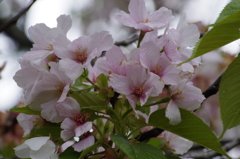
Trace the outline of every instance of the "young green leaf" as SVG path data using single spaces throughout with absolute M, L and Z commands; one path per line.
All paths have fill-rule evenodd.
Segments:
M 14 108 L 10 109 L 10 110 L 15 112 L 24 113 L 30 115 L 39 115 L 42 113 L 39 111 L 35 111 L 29 108 L 29 106 L 24 106 L 26 107 Z
M 70 94 L 70 96 L 74 98 L 79 104 L 81 108 L 82 109 L 86 109 L 99 110 L 106 109 L 108 107 L 106 103 L 104 102 L 106 101 L 101 100 L 96 94 L 92 93 L 79 93 L 77 94 Z
M 193 51 L 193 53 L 191 57 L 187 60 L 181 63 L 183 63 L 187 62 L 197 57 L 214 50 L 240 38 L 240 30 L 239 32 L 240 24 L 240 5 L 239 0 L 232 0 L 223 10 L 215 23 L 214 25 L 213 23 L 213 28 L 202 37 L 197 43 Z
M 132 143 L 127 140 L 124 136 L 120 135 L 111 134 L 110 137 L 113 142 L 125 153 L 132 159 L 166 159 L 166 158 L 160 149 L 158 149 L 148 144 L 144 143 Z
M 213 150 L 217 152 L 226 156 L 227 156 L 226 152 L 223 150 L 220 144 L 217 139 L 217 138 L 211 130 L 210 127 L 205 124 L 202 120 L 192 113 L 191 112 L 184 109 L 179 108 L 181 115 L 181 119 L 182 121 L 177 125 L 173 125 L 169 124 L 169 119 L 165 117 L 165 109 L 162 109 L 158 110 L 151 114 L 149 121 L 149 125 L 160 128 L 161 129 L 166 130 L 182 137 L 199 144 L 205 147 Z
M 239 108 L 240 102 L 240 77 L 238 73 L 240 68 L 240 57 L 238 56 L 239 57 L 235 58 L 233 62 L 229 65 L 227 69 L 224 73 L 221 80 L 219 92 L 220 104 L 220 109 L 221 117 L 223 125 L 223 132 L 221 136 L 222 137 L 226 131 L 226 130 L 236 126 L 240 124 L 240 106 Z

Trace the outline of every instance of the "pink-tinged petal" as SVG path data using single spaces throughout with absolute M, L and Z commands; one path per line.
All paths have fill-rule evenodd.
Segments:
M 147 32 L 141 42 L 141 46 L 140 44 L 141 47 L 145 42 L 153 41 L 151 42 L 156 42 L 158 39 L 158 31 L 157 30 L 153 30 L 155 31 Z
M 147 16 L 147 12 L 145 4 L 145 1 L 143 0 L 131 0 L 129 4 L 129 5 L 128 9 L 132 18 L 138 23 L 143 22 L 143 20 L 146 20 Z
M 120 12 L 115 14 L 115 18 L 124 25 L 127 26 L 131 27 L 135 27 L 137 24 L 135 20 L 128 14 L 122 11 L 120 11 Z
M 91 146 L 95 143 L 95 140 L 93 136 L 91 136 L 93 135 L 89 136 L 86 138 L 85 138 L 79 142 L 73 145 L 72 147 L 73 147 L 75 151 L 80 152 L 85 149 Z
M 161 7 L 160 9 L 148 15 L 148 19 L 150 22 L 146 24 L 150 24 L 151 25 L 153 29 L 161 29 L 167 25 L 169 21 L 173 19 L 172 13 L 171 10 L 168 9 L 164 7 Z
M 88 47 L 91 51 L 92 50 L 96 48 L 97 48 L 97 49 L 99 53 L 98 53 L 99 55 L 97 56 L 100 56 L 102 51 L 104 51 L 108 50 L 113 47 L 113 39 L 111 35 L 110 36 L 109 32 L 105 31 L 100 31 L 102 32 L 95 33 L 90 36 L 91 40 Z
M 75 80 L 83 73 L 83 69 L 82 64 L 78 63 L 73 60 L 66 58 L 67 59 L 63 59 L 59 62 L 60 64 L 60 69 L 64 71 L 69 78 L 74 81 Z
M 52 43 L 54 51 L 54 52 L 58 57 L 63 58 L 70 58 L 72 57 L 68 49 L 68 44 L 69 46 L 71 42 L 68 38 L 67 40 L 67 37 L 64 35 L 61 34 L 53 40 L 53 45 Z
M 200 102 L 196 100 L 189 101 L 179 100 L 175 100 L 176 105 L 181 108 L 191 111 L 198 109 L 201 105 L 201 102 Z
M 127 95 L 131 93 L 132 93 L 132 84 L 130 80 L 125 76 L 123 76 L 115 74 L 111 74 L 110 77 L 110 84 L 114 89 L 117 92 L 121 94 L 123 94 Z
M 136 62 L 140 63 L 140 55 L 146 51 L 146 50 L 138 48 L 136 48 L 132 50 L 129 55 L 130 56 L 130 60 L 136 61 Z
M 141 113 L 143 112 L 136 110 L 138 111 L 134 111 L 139 115 L 141 115 L 145 120 L 146 124 L 147 124 L 149 120 L 149 116 L 144 113 Z
M 170 100 L 169 104 L 167 106 L 165 114 L 168 119 L 170 120 L 169 123 L 173 125 L 176 125 L 180 123 L 181 121 L 180 111 L 179 110 L 176 104 L 173 100 Z
M 27 88 L 34 85 L 34 84 L 40 77 L 42 73 L 34 67 L 32 66 L 30 61 L 25 59 L 20 59 L 19 62 L 22 68 L 16 72 L 16 73 L 13 78 L 16 82 L 19 87 L 23 88 Z
M 181 54 L 177 51 L 177 46 L 173 41 L 169 41 L 164 47 L 164 51 L 165 55 L 169 58 L 170 61 L 174 62 L 178 61 L 176 62 L 180 61 L 179 59 L 181 58 Z
M 202 93 L 200 89 L 196 87 L 190 82 L 186 83 L 186 84 L 182 92 L 182 94 L 185 98 L 183 99 L 186 101 L 190 101 L 195 100 L 200 102 L 201 103 L 205 98 Z
M 80 136 L 85 133 L 92 129 L 92 122 L 87 122 L 82 125 L 78 126 L 75 130 L 75 136 Z
M 66 118 L 61 124 L 61 128 L 65 130 L 62 130 L 61 133 L 61 138 L 65 141 L 66 141 L 71 138 L 75 136 L 74 127 L 75 129 L 76 124 L 77 123 L 68 118 Z
M 145 98 L 148 98 L 150 96 L 157 96 L 161 93 L 164 86 L 164 84 L 161 80 L 160 82 L 160 77 L 158 75 L 151 73 L 149 73 L 149 77 L 145 82 L 143 87 L 144 91 L 145 92 L 146 92 L 147 97 Z
M 23 137 L 24 137 L 30 133 L 34 125 L 33 122 L 36 118 L 38 116 L 34 115 L 29 115 L 22 113 L 21 113 L 17 116 L 17 120 L 20 126 L 23 128 L 24 132 Z
M 50 140 L 49 140 L 37 151 L 30 151 L 30 157 L 33 159 L 43 159 L 41 158 L 45 159 L 49 158 L 52 154 L 53 155 L 56 150 L 56 145 Z M 37 145 L 38 143 L 37 144 L 35 143 L 33 144 Z M 31 147 L 30 147 L 31 149 L 33 148 Z
M 66 84 L 64 88 L 60 97 L 57 102 L 63 102 L 65 100 L 70 89 L 70 84 Z
M 24 143 L 25 144 L 22 144 L 14 148 L 15 152 L 15 155 L 21 158 L 29 158 L 31 149 L 30 150 L 29 146 Z
M 66 97 L 66 99 L 62 102 L 56 103 L 56 108 L 60 116 L 61 115 L 62 117 L 69 118 L 70 118 L 75 114 L 80 112 L 80 107 L 76 100 L 70 97 Z
M 183 47 L 194 46 L 199 39 L 200 35 L 199 31 L 197 26 L 193 24 L 191 24 L 186 27 L 187 28 L 182 29 L 181 34 L 182 39 L 181 43 L 181 47 Z
M 149 77 L 149 74 L 146 73 L 146 69 L 143 66 L 135 64 L 129 64 L 128 66 L 127 64 L 126 71 L 126 76 L 131 79 L 131 84 L 134 86 L 138 86 L 142 85 L 145 80 Z
M 185 153 L 192 147 L 193 143 L 193 142 L 190 141 L 174 134 L 166 131 L 163 132 L 163 133 L 165 140 L 167 144 L 166 145 L 167 148 L 175 154 L 183 155 Z
M 55 123 L 57 123 L 61 122 L 64 118 L 61 116 L 59 114 L 55 106 L 57 101 L 55 100 L 57 99 L 55 99 L 41 105 L 42 110 L 41 112 L 41 116 L 48 121 Z
M 63 32 L 63 33 L 67 34 L 67 33 L 70 29 L 72 25 L 72 21 L 70 16 L 68 15 L 60 15 L 57 19 L 57 28 L 60 28 Z
M 25 144 L 29 146 L 31 149 L 31 150 L 35 150 L 36 151 L 40 149 L 43 145 L 45 145 L 50 138 L 51 137 L 36 137 L 29 139 L 25 141 Z
M 44 23 L 40 23 L 38 24 L 37 24 L 33 26 L 28 29 L 29 35 L 33 42 L 43 49 L 47 47 L 50 44 L 46 42 L 44 38 L 44 36 L 46 33 L 47 32 L 51 30 L 49 27 L 47 27 Z
M 110 62 L 118 65 L 119 63 L 119 66 L 122 61 L 123 60 L 127 60 L 127 58 L 125 54 L 123 54 L 122 50 L 118 47 L 117 46 L 113 46 L 111 49 L 106 52 L 106 60 Z

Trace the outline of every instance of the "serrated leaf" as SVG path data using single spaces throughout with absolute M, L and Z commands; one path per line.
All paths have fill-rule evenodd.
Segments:
M 224 23 L 226 22 L 237 21 L 238 18 L 238 20 L 240 19 L 239 15 L 237 18 L 237 14 L 238 16 L 240 12 L 240 5 L 239 0 L 233 0 L 227 5 L 226 5 L 224 9 L 223 9 L 215 23 L 218 24 Z
M 132 159 L 166 159 L 164 155 L 161 150 L 158 149 L 148 144 L 144 143 L 133 143 L 129 142 L 126 138 L 120 135 L 111 134 L 110 137 L 113 142 L 125 153 Z
M 179 108 L 181 115 L 181 119 L 182 121 L 177 125 L 173 125 L 169 124 L 169 119 L 165 117 L 165 109 L 162 109 L 158 110 L 151 114 L 149 121 L 149 125 L 160 128 L 161 129 L 166 130 L 180 136 L 196 143 L 205 147 L 213 150 L 217 152 L 226 156 L 227 156 L 226 152 L 223 150 L 217 138 L 212 131 L 209 126 L 206 125 L 202 120 L 192 113 L 184 109 Z
M 31 109 L 27 106 L 24 107 L 17 108 L 13 108 L 9 110 L 16 112 L 23 113 L 30 115 L 39 115 L 42 113 L 39 111 L 35 111 Z
M 62 153 L 60 153 L 59 158 L 60 159 L 78 159 L 81 153 L 74 151 L 73 147 L 71 146 L 69 147 Z
M 228 4 L 223 10 L 215 23 L 214 25 L 213 23 L 213 28 L 208 32 L 199 40 L 194 49 L 193 52 L 192 56 L 187 60 L 181 63 L 183 63 L 187 62 L 197 57 L 214 50 L 223 46 L 240 38 L 240 30 L 239 32 L 240 24 L 240 5 L 239 0 L 234 0 Z
M 106 109 L 108 107 L 106 103 L 104 102 L 106 101 L 101 100 L 97 95 L 89 92 L 90 93 L 86 93 L 70 94 L 71 98 L 72 96 L 80 105 L 81 109 L 85 109 L 100 110 Z
M 227 70 L 224 73 L 221 80 L 220 85 L 219 93 L 220 105 L 220 109 L 221 117 L 223 125 L 223 132 L 221 136 L 225 133 L 226 130 L 236 126 L 240 124 L 240 106 L 239 108 L 240 102 L 240 77 L 238 73 L 240 68 L 240 58 L 238 55 L 238 57 L 234 59 L 232 63 L 228 66 Z

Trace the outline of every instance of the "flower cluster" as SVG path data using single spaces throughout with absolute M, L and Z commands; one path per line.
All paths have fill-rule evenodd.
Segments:
M 144 0 L 131 0 L 129 6 L 129 14 L 122 12 L 116 14 L 116 18 L 124 25 L 140 30 L 140 35 L 138 43 L 138 47 L 130 51 L 128 55 L 124 54 L 120 47 L 114 45 L 112 37 L 108 32 L 104 31 L 93 34 L 89 36 L 82 36 L 72 41 L 69 40 L 66 35 L 71 26 L 71 20 L 70 16 L 62 15 L 57 19 L 58 25 L 54 28 L 50 28 L 43 24 L 37 24 L 29 29 L 29 34 L 34 43 L 33 48 L 24 54 L 22 59 L 18 60 L 22 68 L 15 74 L 14 79 L 18 85 L 24 89 L 21 101 L 26 104 L 28 108 L 34 112 L 39 112 L 40 115 L 33 114 L 33 115 L 20 114 L 18 119 L 25 130 L 24 135 L 33 134 L 30 130 L 34 129 L 41 118 L 42 122 L 42 126 L 47 123 L 52 123 L 59 124 L 61 129 L 60 136 L 63 142 L 73 141 L 72 147 L 76 151 L 80 152 L 95 143 L 95 139 L 102 140 L 101 135 L 101 125 L 98 125 L 100 119 L 108 120 L 105 125 L 110 122 L 116 127 L 110 131 L 124 135 L 129 134 L 130 129 L 122 129 L 121 126 L 127 126 L 122 123 L 117 123 L 120 112 L 119 107 L 129 110 L 125 113 L 125 117 L 134 113 L 134 117 L 137 120 L 143 117 L 148 121 L 149 111 L 146 111 L 144 105 L 151 99 L 155 98 L 159 100 L 165 91 L 170 99 L 166 104 L 166 116 L 171 124 L 175 125 L 181 122 L 179 107 L 191 111 L 197 109 L 200 105 L 204 98 L 200 90 L 191 83 L 190 78 L 194 72 L 194 68 L 200 64 L 200 59 L 193 60 L 180 66 L 177 65 L 191 56 L 192 47 L 199 38 L 199 32 L 195 25 L 188 25 L 185 21 L 186 15 L 182 14 L 178 24 L 177 28 L 169 28 L 169 23 L 173 18 L 171 11 L 166 8 L 162 8 L 150 14 L 147 13 Z M 15 148 L 18 157 L 47 158 L 55 158 L 59 152 L 53 142 L 55 138 L 45 137 L 36 137 L 28 140 L 22 145 Z M 89 97 L 96 98 L 104 103 L 107 107 L 95 109 L 98 104 L 92 105 L 93 100 Z M 165 29 L 164 34 L 159 37 L 157 29 Z M 89 98 L 83 99 L 80 95 L 85 93 Z M 39 156 L 43 151 L 45 156 L 39 157 Z M 42 145 L 46 145 L 50 148 L 47 149 Z M 79 141 L 73 139 L 78 136 Z M 106 56 L 101 56 L 104 51 Z M 33 146 L 32 143 L 39 143 Z M 122 100 L 124 104 L 119 104 Z M 24 154 L 21 152 L 29 152 Z

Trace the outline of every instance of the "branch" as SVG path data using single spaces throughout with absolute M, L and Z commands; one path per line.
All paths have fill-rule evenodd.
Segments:
M 205 97 L 206 99 L 211 96 L 217 93 L 219 89 L 221 79 L 222 75 L 220 75 L 214 83 L 210 86 L 208 86 L 210 87 L 206 89 L 208 90 L 206 90 L 202 93 Z
M 124 41 L 117 42 L 113 43 L 117 46 L 127 46 L 138 40 L 139 36 L 137 34 L 133 34 L 130 38 Z
M 199 150 L 195 151 L 190 151 L 185 155 L 181 157 L 187 158 L 202 159 L 206 158 L 210 158 L 218 156 L 222 156 L 222 155 L 216 152 L 211 150 L 207 151 L 202 150 Z M 226 151 L 226 152 L 230 150 L 236 146 L 240 144 L 240 138 L 238 139 L 237 139 L 227 143 L 221 147 Z
M 159 128 L 155 128 L 151 129 L 151 130 L 144 133 L 135 137 L 135 139 L 138 139 L 136 140 L 141 142 L 151 139 L 149 138 L 153 138 L 156 137 L 164 131 L 165 130 L 163 130 Z
M 25 14 L 36 1 L 37 0 L 33 0 L 29 5 L 29 6 L 22 10 L 14 17 L 0 27 L 0 32 L 2 32 L 11 26 L 17 23 L 17 22 L 21 16 Z

